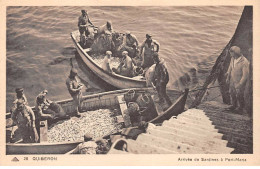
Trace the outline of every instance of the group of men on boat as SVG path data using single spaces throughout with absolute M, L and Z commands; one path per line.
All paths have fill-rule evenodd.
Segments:
M 166 86 L 169 80 L 168 72 L 164 60 L 159 57 L 159 53 L 160 45 L 157 41 L 153 39 L 151 34 L 146 34 L 146 38 L 143 43 L 139 47 L 139 42 L 135 36 L 130 31 L 126 31 L 125 36 L 124 42 L 118 47 L 118 51 L 122 51 L 121 55 L 119 55 L 120 59 L 120 65 L 116 68 L 111 68 L 110 64 L 110 60 L 113 55 L 113 51 L 106 51 L 105 54 L 106 54 L 101 67 L 106 71 L 110 73 L 115 73 L 123 76 L 130 77 L 146 76 L 145 77 L 147 81 L 147 86 L 153 86 L 157 90 L 159 98 L 159 102 L 164 102 L 165 100 L 170 107 L 171 103 L 169 98 L 166 93 Z M 85 10 L 81 10 L 82 14 L 79 18 L 78 24 L 80 35 L 85 40 L 90 34 L 89 27 L 95 27 L 90 20 L 88 14 Z M 102 34 L 116 34 L 112 27 L 112 23 L 108 21 L 106 24 L 98 28 L 96 33 L 94 39 L 98 38 Z

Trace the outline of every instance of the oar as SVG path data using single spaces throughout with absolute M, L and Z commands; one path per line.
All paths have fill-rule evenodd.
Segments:
M 81 81 L 86 87 L 86 90 L 84 91 L 89 92 L 95 92 L 100 91 L 100 89 L 92 87 L 91 86 L 89 83 L 78 75 L 78 77 Z M 72 60 L 72 58 L 70 58 L 70 64 L 71 68 L 74 68 Z

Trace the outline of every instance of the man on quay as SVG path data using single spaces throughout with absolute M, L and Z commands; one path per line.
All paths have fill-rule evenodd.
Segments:
M 232 109 L 235 109 L 235 111 L 245 113 L 244 104 L 245 100 L 244 95 L 245 87 L 249 77 L 249 61 L 245 58 L 241 52 L 240 48 L 236 46 L 232 46 L 229 51 L 231 56 L 231 60 L 230 63 L 228 70 L 226 74 L 227 78 L 227 84 L 229 84 L 230 93 L 231 97 Z
M 80 83 L 76 76 L 77 76 L 77 70 L 74 68 L 72 68 L 70 72 L 70 74 L 66 81 L 66 84 L 69 92 L 73 99 L 76 109 L 76 117 L 80 117 L 79 110 L 80 112 L 81 106 L 81 102 L 82 96 L 81 89 L 83 88 L 83 84 Z
M 35 117 L 34 113 L 30 107 L 25 105 L 25 102 L 21 99 L 19 99 L 16 104 L 17 104 L 17 108 L 15 110 L 12 114 L 11 117 L 14 123 L 17 125 L 18 129 L 21 133 L 23 140 L 24 143 L 31 143 L 38 142 L 39 138 L 36 128 L 35 123 Z

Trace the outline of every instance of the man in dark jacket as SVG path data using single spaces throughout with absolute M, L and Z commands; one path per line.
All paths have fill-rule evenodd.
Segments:
M 166 86 L 169 80 L 169 77 L 167 69 L 163 59 L 160 59 L 158 53 L 154 53 L 153 56 L 154 63 L 156 64 L 155 68 L 153 84 L 154 84 L 153 86 L 155 87 L 158 94 L 160 104 L 161 102 L 162 104 L 165 100 L 167 103 L 169 107 L 172 103 L 169 97 L 167 96 L 166 91 Z
M 74 68 L 72 68 L 70 72 L 70 74 L 66 81 L 66 84 L 69 92 L 73 99 L 74 103 L 76 107 L 76 116 L 79 117 L 80 117 L 79 111 L 81 107 L 81 101 L 82 95 L 81 90 L 83 87 L 83 83 L 82 85 L 76 77 L 77 75 L 77 70 Z

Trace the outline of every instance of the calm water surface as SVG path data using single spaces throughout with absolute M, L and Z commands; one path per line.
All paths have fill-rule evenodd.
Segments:
M 81 9 L 87 9 L 92 23 L 98 26 L 102 25 L 108 20 L 112 21 L 115 30 L 121 32 L 128 30 L 135 34 L 140 42 L 145 41 L 145 33 L 151 33 L 154 39 L 161 43 L 160 56 L 166 60 L 168 69 L 170 76 L 170 81 L 167 87 L 181 90 L 188 85 L 185 80 L 189 79 L 191 69 L 195 69 L 199 72 L 209 72 L 217 57 L 233 35 L 243 9 L 242 7 L 210 6 L 206 7 L 189 7 L 7 7 L 7 54 L 6 58 L 7 68 L 7 86 L 6 101 L 8 110 L 15 94 L 15 87 L 24 87 L 30 105 L 33 106 L 36 95 L 43 89 L 49 90 L 49 98 L 53 100 L 58 100 L 71 98 L 66 88 L 65 82 L 70 70 L 69 58 L 75 58 L 75 50 L 69 33 L 77 29 L 77 20 Z M 80 76 L 90 83 L 91 87 L 97 87 L 95 77 L 88 76 L 79 71 Z M 201 84 L 200 80 L 206 77 L 198 77 Z M 77 62 L 74 60 L 75 67 Z M 185 78 L 179 78 L 185 76 Z

